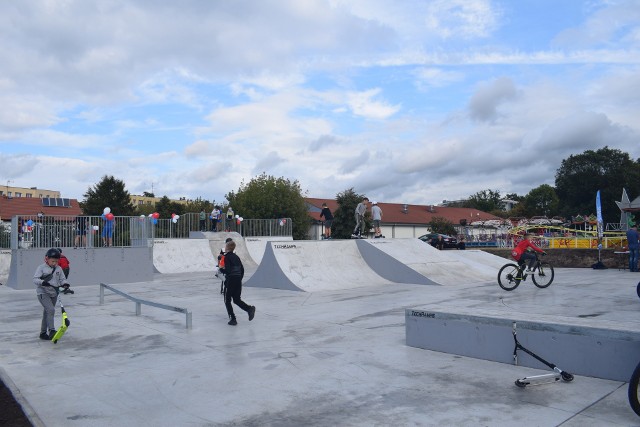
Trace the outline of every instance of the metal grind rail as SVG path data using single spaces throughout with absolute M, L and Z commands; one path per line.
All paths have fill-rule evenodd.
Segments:
M 136 316 L 141 315 L 141 305 L 147 305 L 171 311 L 183 313 L 186 315 L 186 329 L 192 329 L 192 312 L 187 309 L 149 301 L 140 299 L 129 295 L 106 284 L 100 282 L 100 305 L 104 305 L 104 290 L 105 288 L 136 303 Z

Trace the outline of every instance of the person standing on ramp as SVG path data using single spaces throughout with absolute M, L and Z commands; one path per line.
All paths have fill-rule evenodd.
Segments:
M 236 245 L 235 241 L 230 241 L 225 244 L 224 263 L 224 268 L 221 268 L 222 273 L 225 274 L 224 290 L 225 298 L 225 305 L 230 319 L 228 325 L 238 325 L 231 302 L 235 304 L 243 310 L 247 312 L 249 321 L 253 320 L 256 310 L 255 306 L 251 306 L 241 300 L 242 285 L 242 281 L 244 274 L 244 267 L 239 257 L 234 252 Z
M 356 225 L 352 234 L 351 238 L 361 238 L 361 228 L 365 226 L 364 220 L 364 216 L 366 212 L 367 206 L 369 199 L 365 196 L 362 201 L 358 204 L 355 210 L 355 215 Z

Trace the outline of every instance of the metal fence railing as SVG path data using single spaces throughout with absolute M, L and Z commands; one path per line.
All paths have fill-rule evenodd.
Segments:
M 212 220 L 208 214 L 206 219 L 201 222 L 198 213 L 188 213 L 180 216 L 178 220 L 174 222 L 172 219 L 157 219 L 154 229 L 154 238 L 188 238 L 190 233 L 195 231 L 214 232 L 220 232 L 224 231 L 233 232 L 237 232 L 245 237 L 262 236 L 292 236 L 293 231 L 292 226 L 292 222 L 290 218 L 275 219 L 245 219 L 241 220 L 234 218 L 229 219 L 225 217 L 217 221 Z
M 202 224 L 197 213 L 188 213 L 173 219 L 157 219 L 147 216 L 134 217 L 128 216 L 114 216 L 111 220 L 104 216 L 62 216 L 20 215 L 12 218 L 11 224 L 0 223 L 0 248 L 22 249 L 60 247 L 94 248 L 99 247 L 137 247 L 152 246 L 154 238 L 190 238 L 190 232 L 201 231 L 233 231 L 245 236 L 292 236 L 292 222 L 290 218 L 276 219 L 224 219 L 214 222 L 209 218 Z
M 21 215 L 12 218 L 11 227 L 11 249 L 19 249 L 61 247 L 134 247 L 147 246 L 152 244 L 153 230 L 152 218 L 143 217 L 114 217 L 110 220 L 102 216 L 59 216 Z

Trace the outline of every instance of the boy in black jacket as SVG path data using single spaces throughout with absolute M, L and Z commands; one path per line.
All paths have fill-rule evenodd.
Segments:
M 243 310 L 248 313 L 249 322 L 254 319 L 256 309 L 255 306 L 250 306 L 241 300 L 242 285 L 242 281 L 244 274 L 244 268 L 240 259 L 234 252 L 236 245 L 234 241 L 230 241 L 225 244 L 224 267 L 222 271 L 225 276 L 225 305 L 230 319 L 228 325 L 237 325 L 237 321 L 231 303 L 231 301 Z

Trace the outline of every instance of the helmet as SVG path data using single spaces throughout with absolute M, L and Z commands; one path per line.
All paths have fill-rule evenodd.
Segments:
M 50 258 L 60 259 L 60 253 L 57 249 L 53 248 L 50 248 L 46 253 L 45 257 Z

